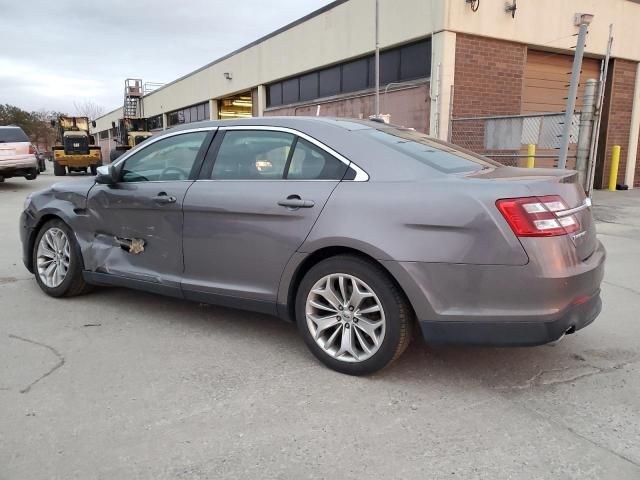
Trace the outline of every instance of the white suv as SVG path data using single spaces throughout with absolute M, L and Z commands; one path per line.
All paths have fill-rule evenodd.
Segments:
M 16 126 L 0 126 L 0 182 L 7 178 L 22 176 L 28 180 L 34 180 L 38 174 L 38 163 L 35 154 L 35 150 L 27 136 L 21 128 Z

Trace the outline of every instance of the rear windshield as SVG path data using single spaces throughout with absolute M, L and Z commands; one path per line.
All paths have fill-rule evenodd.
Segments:
M 473 172 L 488 168 L 494 168 L 501 165 L 498 163 L 469 151 L 462 150 L 448 143 L 440 141 L 414 130 L 391 127 L 381 127 L 376 129 L 361 130 L 362 134 L 366 135 L 390 148 L 410 157 L 441 172 L 451 174 Z
M 25 142 L 29 142 L 27 135 L 20 128 L 10 127 L 6 127 L 4 128 L 0 127 L 0 143 Z

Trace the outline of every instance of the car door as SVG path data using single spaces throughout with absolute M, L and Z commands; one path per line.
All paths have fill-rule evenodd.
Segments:
M 187 191 L 198 174 L 207 147 L 213 134 L 212 129 L 199 129 L 194 131 L 177 132 L 159 138 L 115 164 L 120 180 L 113 185 L 96 184 L 89 192 L 87 206 L 95 234 L 90 253 L 85 260 L 85 268 L 92 271 L 145 283 L 147 288 L 164 293 L 180 295 L 180 280 L 183 272 L 182 247 L 183 200 Z
M 221 127 L 210 149 L 201 176 L 188 191 L 184 203 L 184 258 L 185 266 L 183 289 L 185 297 L 203 301 L 234 304 L 233 298 L 242 298 L 245 307 L 266 311 L 274 310 L 280 276 L 288 261 L 307 236 L 332 192 L 348 170 L 348 161 L 337 158 L 337 154 L 309 137 L 287 129 L 271 127 Z

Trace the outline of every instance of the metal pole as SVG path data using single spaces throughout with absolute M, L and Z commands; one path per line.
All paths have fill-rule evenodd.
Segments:
M 579 132 L 577 145 L 576 162 L 576 169 L 578 173 L 579 182 L 586 191 L 588 187 L 586 183 L 588 164 L 594 115 L 594 109 L 596 94 L 596 87 L 597 83 L 595 79 L 587 79 L 585 87 L 583 105 L 580 117 Z
M 573 67 L 566 107 L 563 132 L 561 140 L 561 144 L 559 153 L 558 168 L 566 168 L 566 164 L 568 151 L 568 147 L 570 142 L 570 134 L 575 107 L 581 68 L 588 25 L 586 22 L 581 22 L 579 26 L 578 40 L 574 57 Z
M 593 186 L 595 178 L 595 171 L 597 160 L 597 154 L 599 141 L 600 127 L 602 116 L 602 110 L 604 102 L 604 98 L 606 91 L 606 81 L 608 73 L 608 66 L 613 44 L 613 24 L 609 24 L 609 34 L 605 58 L 602 65 L 595 113 L 596 117 L 591 144 L 590 153 L 590 166 L 588 176 L 588 184 L 587 195 L 591 198 L 593 190 Z
M 376 0 L 375 3 L 375 113 L 377 119 L 380 115 L 380 60 L 379 37 L 379 0 Z

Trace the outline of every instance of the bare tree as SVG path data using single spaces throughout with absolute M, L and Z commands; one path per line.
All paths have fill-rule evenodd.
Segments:
M 82 101 L 74 101 L 74 105 L 75 109 L 77 115 L 82 116 L 88 117 L 90 121 L 94 120 L 100 116 L 104 113 L 104 107 L 90 100 L 84 100 Z

